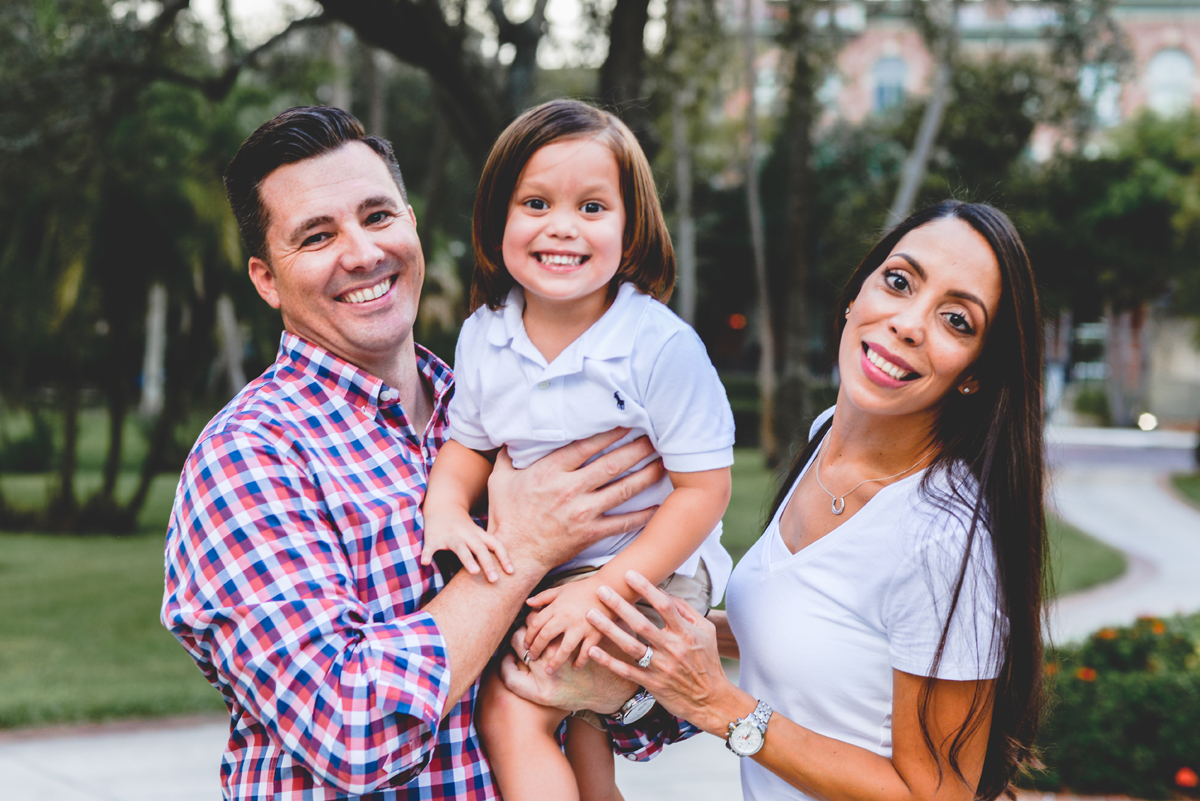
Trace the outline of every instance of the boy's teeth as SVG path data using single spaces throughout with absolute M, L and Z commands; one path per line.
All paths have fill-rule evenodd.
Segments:
M 391 285 L 392 277 L 387 277 L 379 283 L 371 287 L 362 290 L 358 290 L 348 293 L 342 297 L 342 302 L 351 303 L 362 303 L 379 297 L 386 293 Z
M 582 263 L 584 257 L 580 255 L 562 255 L 541 253 L 537 255 L 540 261 L 545 264 L 560 266 L 576 266 Z
M 867 348 L 867 354 L 869 361 L 891 377 L 897 380 L 902 380 L 908 373 L 900 368 L 879 356 L 873 349 Z

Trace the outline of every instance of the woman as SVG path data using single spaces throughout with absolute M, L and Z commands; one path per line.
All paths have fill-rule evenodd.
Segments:
M 649 649 L 598 615 L 594 624 L 643 667 L 625 664 L 594 648 L 590 656 L 621 676 L 644 686 L 672 713 L 727 741 L 733 751 L 744 756 L 742 782 L 746 799 L 993 799 L 1029 758 L 1041 703 L 1041 630 L 1044 550 L 1040 329 L 1036 293 L 1026 252 L 1009 220 L 992 207 L 949 201 L 912 215 L 883 238 L 855 271 L 843 295 L 838 322 L 841 384 L 835 409 L 821 417 L 776 500 L 768 530 L 736 567 L 727 594 L 728 617 L 714 612 L 707 621 L 669 600 L 633 572 L 625 579 L 663 614 L 668 626 L 660 632 L 606 587 L 598 594 L 650 645 Z M 726 680 L 717 654 L 741 659 L 741 688 Z

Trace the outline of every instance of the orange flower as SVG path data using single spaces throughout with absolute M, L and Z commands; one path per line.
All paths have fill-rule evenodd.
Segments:
M 1117 631 L 1112 628 L 1104 628 L 1099 631 L 1097 636 L 1101 639 L 1110 640 L 1117 638 Z
M 1179 769 L 1175 775 L 1175 782 L 1177 786 L 1185 788 L 1194 788 L 1200 785 L 1200 776 L 1191 768 L 1186 766 Z
M 1059 671 L 1059 666 L 1057 662 L 1050 662 L 1045 664 L 1044 669 L 1045 674 L 1049 676 L 1055 675 Z
M 1155 620 L 1152 626 L 1152 632 L 1156 635 L 1160 635 L 1166 632 L 1166 628 L 1162 621 Z
M 1097 673 L 1095 669 L 1091 667 L 1081 667 L 1076 672 L 1076 677 L 1085 682 L 1091 682 L 1095 680 L 1097 676 Z

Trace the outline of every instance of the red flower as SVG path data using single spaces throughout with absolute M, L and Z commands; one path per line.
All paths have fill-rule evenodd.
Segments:
M 1085 682 L 1091 682 L 1095 680 L 1097 676 L 1097 673 L 1095 669 L 1091 667 L 1081 667 L 1076 672 L 1076 677 Z
M 1099 631 L 1097 635 L 1100 639 L 1109 640 L 1115 639 L 1117 636 L 1117 631 L 1112 628 L 1104 628 Z
M 1192 768 L 1184 766 L 1180 768 L 1175 775 L 1175 782 L 1177 786 L 1185 788 L 1194 788 L 1200 785 L 1200 777 Z

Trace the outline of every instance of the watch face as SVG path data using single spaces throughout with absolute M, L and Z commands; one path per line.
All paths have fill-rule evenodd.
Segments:
M 623 711 L 621 721 L 626 724 L 635 722 L 645 716 L 653 707 L 656 702 L 653 696 L 648 693 L 643 693 L 638 696 L 635 696 L 628 705 L 628 709 Z
M 764 738 L 761 730 L 749 721 L 742 721 L 729 736 L 729 746 L 737 755 L 748 756 L 755 754 L 762 746 Z

